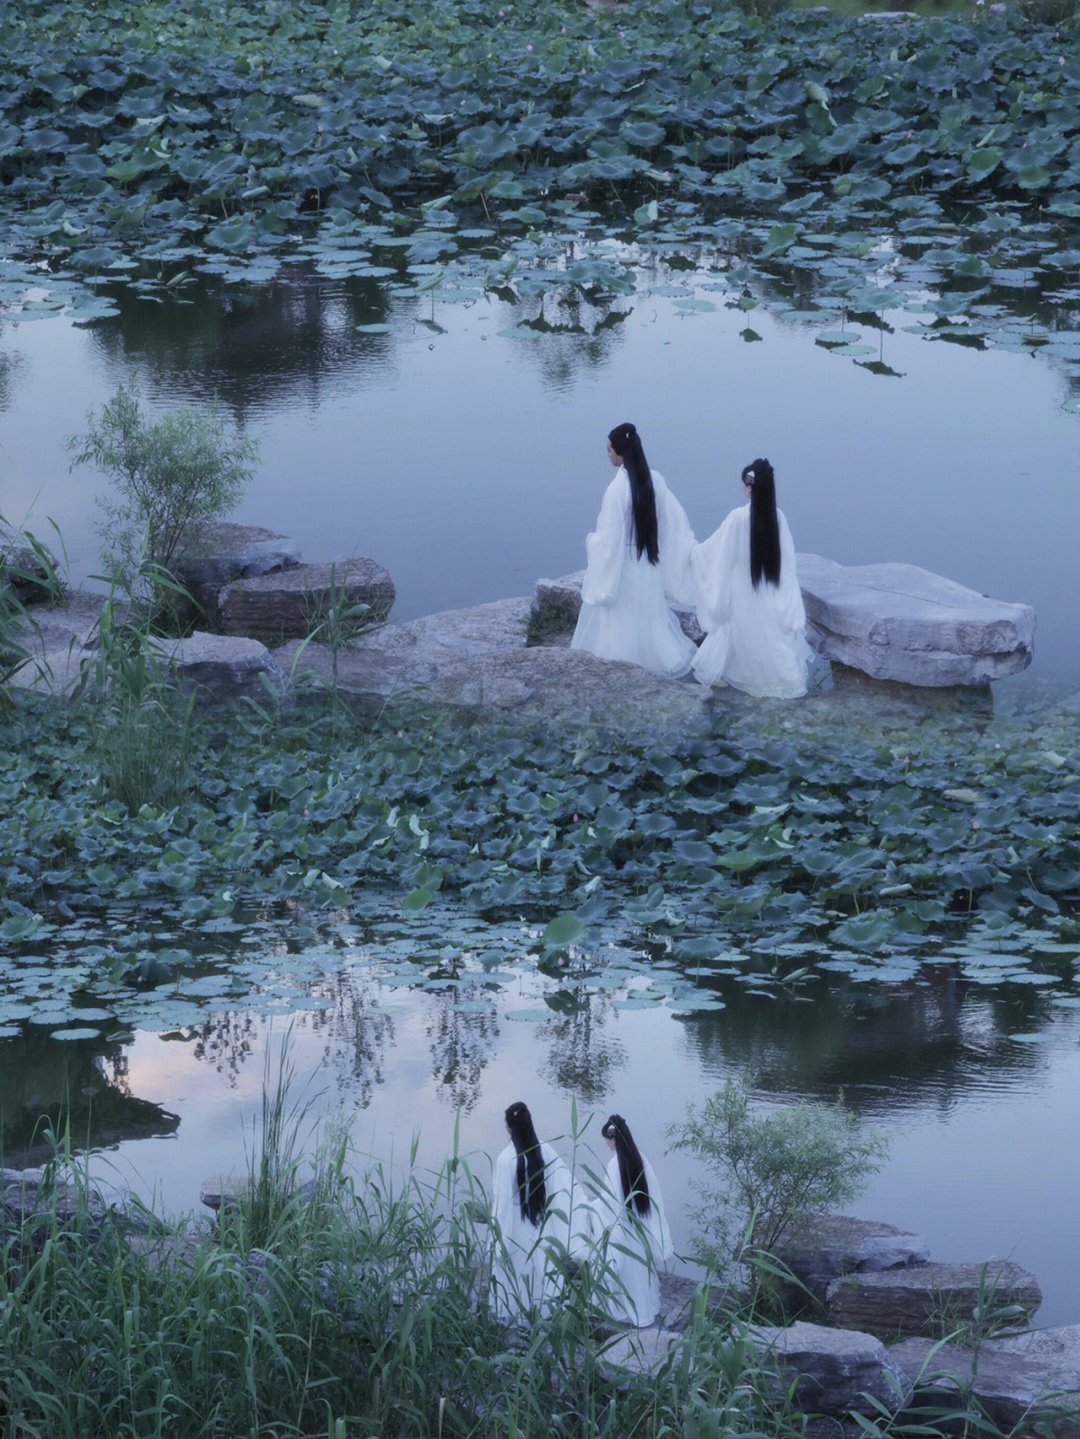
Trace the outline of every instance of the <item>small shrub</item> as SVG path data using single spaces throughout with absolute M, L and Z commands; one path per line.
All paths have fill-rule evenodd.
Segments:
M 91 412 L 86 433 L 69 438 L 73 466 L 91 464 L 114 481 L 117 496 L 98 498 L 105 517 L 99 525 L 109 577 L 128 596 L 155 597 L 156 586 L 146 567 L 155 566 L 166 573 L 180 543 L 197 544 L 206 526 L 234 509 L 251 477 L 258 449 L 255 439 L 228 435 L 219 416 L 185 408 L 168 413 L 153 424 L 141 414 L 138 390 L 121 385 L 97 417 Z
M 718 1268 L 743 1259 L 748 1246 L 770 1251 L 792 1226 L 813 1213 L 834 1209 L 856 1196 L 865 1178 L 879 1169 L 887 1149 L 882 1134 L 861 1135 L 856 1119 L 841 1107 L 803 1103 L 759 1117 L 751 1113 L 749 1094 L 741 1084 L 731 1081 L 698 1110 L 691 1106 L 683 1124 L 672 1128 L 675 1148 L 688 1150 L 703 1160 L 714 1176 L 714 1182 L 695 1185 L 703 1201 L 696 1211 L 701 1257 Z

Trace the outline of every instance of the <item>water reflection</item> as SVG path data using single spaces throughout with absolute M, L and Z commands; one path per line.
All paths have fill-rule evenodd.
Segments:
M 552 1001 L 562 1016 L 545 1026 L 545 1040 L 549 1046 L 549 1054 L 543 1072 L 557 1088 L 584 1103 L 598 1105 L 610 1095 L 614 1087 L 616 1072 L 627 1064 L 626 1046 L 611 1032 L 615 1012 L 609 997 L 592 993 L 582 985 L 559 990 Z
M 436 1093 L 441 1101 L 457 1112 L 467 1113 L 475 1107 L 480 1096 L 485 1069 L 493 1059 L 500 1036 L 498 1012 L 488 1008 L 481 995 L 489 986 L 474 985 L 434 994 L 425 1022 L 425 1033 L 428 1041 Z M 474 1003 L 484 1006 L 474 1011 L 468 1008 Z
M 131 1092 L 126 1051 L 123 1044 L 86 1040 L 55 1041 L 46 1031 L 30 1028 L 21 1038 L 0 1043 L 0 1158 L 7 1164 L 40 1164 L 54 1152 L 46 1136 L 49 1130 L 60 1137 L 69 1129 L 72 1145 L 77 1149 L 108 1147 L 130 1140 L 173 1135 L 181 1124 L 177 1115 Z
M 273 280 L 244 288 L 208 282 L 189 289 L 181 302 L 163 303 L 120 284 L 109 291 L 119 315 L 90 329 L 94 344 L 119 376 L 136 364 L 162 393 L 185 401 L 211 401 L 225 406 L 239 424 L 276 406 L 300 402 L 314 408 L 343 389 L 384 371 L 394 347 L 392 335 L 360 332 L 357 326 L 385 324 L 390 312 L 390 297 L 376 279 L 327 280 L 307 261 L 284 265 Z
M 969 1093 L 1029 1082 L 1042 1063 L 1037 1045 L 1013 1043 L 1012 1034 L 1042 1030 L 1055 1018 L 1049 1002 L 1032 986 L 1012 986 L 1005 990 L 989 990 L 962 978 L 949 966 L 929 966 L 916 981 L 872 987 L 816 982 L 798 997 L 783 999 L 752 993 L 735 981 L 719 986 L 726 1008 L 697 1016 L 687 1024 L 688 1040 L 703 1067 L 713 1071 L 730 1068 L 753 1075 L 760 1088 L 776 1096 L 810 1096 L 831 1102 L 840 1091 L 855 1110 L 879 1116 L 922 1107 L 949 1110 Z

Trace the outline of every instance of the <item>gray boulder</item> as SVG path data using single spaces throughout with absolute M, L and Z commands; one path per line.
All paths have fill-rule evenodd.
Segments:
M 529 618 L 529 635 L 531 643 L 539 643 L 548 638 L 573 630 L 582 604 L 581 591 L 585 571 L 580 571 L 558 579 L 540 579 L 535 584 Z M 678 606 L 669 598 L 669 604 L 683 631 L 695 644 L 700 644 L 705 635 L 693 610 Z
M 913 1388 L 903 1369 L 880 1340 L 869 1334 L 799 1321 L 787 1327 L 751 1326 L 746 1336 L 766 1360 L 776 1365 L 784 1385 L 793 1387 L 794 1402 L 799 1409 L 812 1414 L 843 1415 L 854 1412 L 873 1413 L 877 1404 L 894 1413 L 905 1407 Z
M 219 594 L 223 586 L 239 579 L 271 573 L 295 567 L 300 564 L 300 550 L 295 540 L 260 527 L 221 522 L 208 526 L 203 534 L 178 548 L 170 563 L 170 571 L 192 598 L 204 618 L 204 624 L 217 628 L 220 620 Z
M 154 639 L 150 641 L 151 648 L 172 674 L 178 686 L 185 691 L 195 691 L 203 698 L 231 698 L 247 695 L 265 700 L 268 686 L 273 694 L 282 695 L 285 689 L 284 676 L 267 648 L 254 639 L 217 635 L 197 631 L 183 639 Z
M 225 634 L 250 636 L 272 645 L 309 636 L 324 637 L 332 623 L 337 625 L 345 638 L 359 626 L 386 620 L 395 600 L 395 586 L 388 571 L 372 559 L 358 558 L 334 564 L 304 565 L 236 581 L 223 587 L 219 596 L 221 627 Z M 366 613 L 344 620 L 341 613 L 357 606 L 367 606 Z
M 1032 1433 L 1037 1422 L 1041 1432 L 1059 1439 L 1080 1439 L 1080 1325 L 1053 1329 L 1033 1330 L 1005 1338 L 983 1340 L 977 1350 L 915 1337 L 890 1347 L 890 1353 L 927 1405 L 954 1402 L 958 1389 L 968 1392 L 1002 1432 Z
M 58 567 L 55 559 L 46 548 L 36 549 L 26 542 L 25 538 L 8 527 L 0 525 L 0 589 L 8 586 L 22 606 L 56 602 L 59 590 Z
M 807 639 L 825 657 L 878 679 L 918 686 L 975 685 L 1023 670 L 1032 662 L 1035 615 L 1030 606 L 996 601 L 917 566 L 895 563 L 846 567 L 816 555 L 800 554 L 797 561 L 807 618 Z
M 709 732 L 712 724 L 708 691 L 691 681 L 676 682 L 629 664 L 613 664 L 563 647 L 525 646 L 525 631 L 530 605 L 528 599 L 513 599 L 386 626 L 360 637 L 334 657 L 327 646 L 291 644 L 276 653 L 284 671 L 329 686 L 336 666 L 338 691 L 364 700 L 407 699 L 484 712 L 489 716 L 579 730 L 583 727 L 620 735 L 679 738 Z
M 648 1328 L 631 1330 L 614 1338 L 602 1348 L 598 1356 L 598 1366 L 601 1374 L 607 1381 L 615 1384 L 640 1375 L 655 1376 L 668 1361 L 682 1337 L 678 1332 L 652 1326 Z
M 1019 1266 L 1005 1261 L 990 1261 L 986 1263 L 938 1263 L 914 1265 L 878 1272 L 852 1274 L 835 1279 L 827 1286 L 826 1301 L 830 1321 L 838 1326 L 863 1329 L 892 1337 L 924 1335 L 931 1324 L 953 1324 L 970 1320 L 979 1302 L 991 1295 L 997 1305 L 1020 1307 L 1030 1320 L 1043 1300 L 1037 1278 Z
M 929 1261 L 929 1250 L 925 1240 L 918 1236 L 883 1223 L 840 1215 L 827 1214 L 808 1217 L 799 1229 L 783 1237 L 771 1252 L 790 1271 L 799 1283 L 781 1283 L 781 1302 L 793 1309 L 805 1300 L 807 1290 L 819 1303 L 824 1304 L 828 1285 L 835 1278 L 849 1273 L 881 1271 Z

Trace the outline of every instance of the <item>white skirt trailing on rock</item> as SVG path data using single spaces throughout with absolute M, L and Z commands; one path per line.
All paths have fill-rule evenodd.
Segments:
M 655 566 L 638 553 L 632 538 L 632 508 L 629 478 L 621 467 L 605 492 L 595 530 L 586 538 L 587 566 L 582 588 L 582 604 L 570 648 L 585 651 L 604 659 L 633 663 L 659 674 L 681 676 L 689 671 L 695 651 L 668 605 L 665 591 L 678 601 L 692 601 L 690 554 L 694 539 L 687 517 L 658 471 L 651 471 L 656 501 L 659 561 Z

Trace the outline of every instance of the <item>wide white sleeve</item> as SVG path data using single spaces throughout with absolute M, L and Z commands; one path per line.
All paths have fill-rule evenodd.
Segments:
M 685 511 L 668 487 L 662 476 L 654 472 L 653 477 L 657 506 L 659 561 L 665 590 L 677 604 L 694 607 L 696 603 L 696 592 L 691 557 L 696 541 Z
M 649 1186 L 651 1211 L 648 1226 L 652 1251 L 652 1257 L 655 1262 L 671 1257 L 673 1253 L 673 1242 L 665 1211 L 659 1184 L 654 1170 L 649 1161 L 643 1158 L 646 1177 Z
M 699 622 L 707 634 L 728 623 L 731 616 L 732 600 L 732 581 L 737 560 L 737 511 L 732 511 L 711 537 L 699 544 L 695 544 L 691 552 L 691 563 L 695 587 L 695 606 Z
M 785 631 L 797 634 L 805 631 L 806 623 L 805 608 L 798 579 L 795 549 L 790 529 L 782 512 L 778 511 L 781 557 L 781 571 L 777 599 L 777 611 L 780 622 Z
M 618 589 L 627 548 L 629 509 L 629 482 L 621 469 L 605 491 L 595 530 L 588 535 L 586 540 L 587 566 L 582 588 L 583 602 L 591 604 L 603 604 L 614 599 Z
M 516 1153 L 512 1145 L 506 1147 L 499 1155 L 494 1166 L 492 1182 L 492 1217 L 504 1235 L 509 1231 L 513 1216 L 513 1204 L 517 1202 L 516 1187 Z

